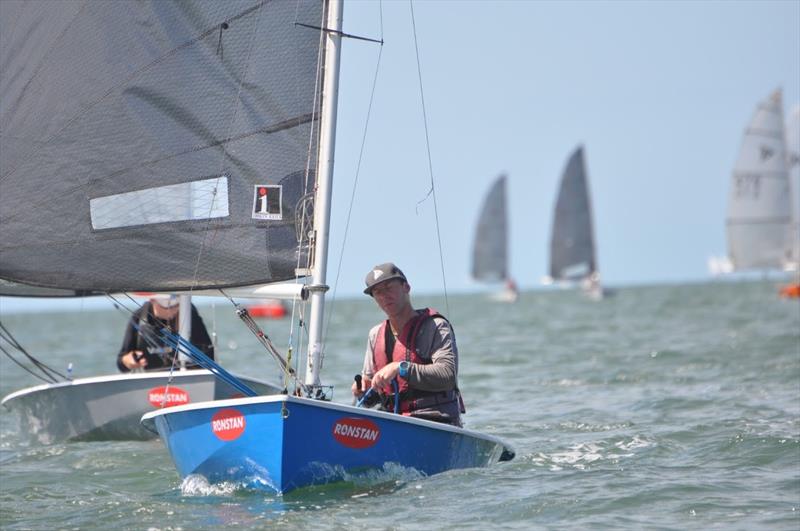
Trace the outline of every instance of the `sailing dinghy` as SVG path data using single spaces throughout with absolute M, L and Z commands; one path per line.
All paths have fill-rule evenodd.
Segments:
M 493 299 L 503 302 L 513 302 L 517 300 L 518 294 L 515 283 L 508 271 L 508 222 L 506 188 L 506 175 L 500 175 L 494 181 L 485 198 L 478 221 L 473 244 L 472 267 L 471 275 L 473 279 L 487 283 L 503 283 L 504 289 L 491 295 Z
M 330 402 L 331 389 L 321 383 L 324 309 L 341 27 L 341 1 L 303 0 L 288 2 L 267 0 L 111 2 L 66 1 L 2 3 L 0 22 L 0 80 L 2 148 L 0 155 L 0 278 L 12 285 L 41 290 L 109 294 L 140 291 L 238 297 L 237 288 L 268 296 L 259 288 L 285 282 L 296 287 L 294 316 L 286 322 L 298 328 L 286 353 L 279 352 L 245 311 L 239 315 L 278 361 L 288 393 L 261 396 L 245 382 L 208 363 L 207 369 L 240 391 L 245 397 L 173 405 L 145 414 L 141 422 L 160 435 L 182 477 L 199 474 L 213 481 L 250 481 L 280 491 L 340 479 L 343 474 L 395 465 L 430 474 L 453 468 L 480 466 L 512 458 L 513 451 L 497 438 L 461 428 Z M 162 338 L 198 363 L 204 360 L 192 345 L 162 329 Z M 110 384 L 119 389 L 138 378 L 117 376 Z M 103 403 L 80 396 L 87 410 Z M 305 356 L 305 380 L 294 365 Z M 188 381 L 170 382 L 190 390 Z
M 263 107 L 264 120 L 295 124 L 289 132 L 303 146 L 308 138 L 316 139 L 309 168 L 315 168 L 312 226 L 297 233 L 318 235 L 304 265 L 312 273 L 305 286 L 310 293 L 311 306 L 305 382 L 296 381 L 296 392 L 268 397 L 252 397 L 168 408 L 146 414 L 141 421 L 159 432 L 182 477 L 201 476 L 212 482 L 231 481 L 268 488 L 281 493 L 305 486 L 340 480 L 349 474 L 400 466 L 429 475 L 455 468 L 483 466 L 513 458 L 513 450 L 496 437 L 440 423 L 330 402 L 329 395 L 320 379 L 322 352 L 322 322 L 326 284 L 326 269 L 342 16 L 342 0 L 324 1 L 315 0 L 289 4 L 259 3 L 258 12 L 246 15 L 267 24 L 272 31 L 259 31 L 254 35 L 255 47 L 274 61 L 291 65 L 295 74 L 303 73 L 311 77 L 295 79 L 308 107 L 293 109 L 296 113 L 315 116 L 313 121 L 304 122 L 293 116 L 274 116 L 275 109 Z M 271 74 L 254 63 L 247 69 L 254 80 Z M 309 95 L 303 90 L 314 87 L 313 79 L 321 79 L 320 89 Z M 273 96 L 295 97 L 294 91 Z M 276 32 L 284 37 L 276 41 Z
M 551 235 L 549 276 L 545 278 L 545 283 L 556 283 L 567 286 L 579 285 L 585 295 L 594 300 L 602 299 L 605 293 L 601 285 L 596 256 L 591 205 L 583 146 L 579 146 L 570 156 L 562 175 L 558 194 L 554 209 Z
M 42 444 L 59 443 L 69 441 L 138 440 L 154 439 L 157 435 L 141 426 L 140 419 L 143 414 L 158 408 L 204 401 L 244 396 L 243 391 L 236 383 L 221 377 L 212 370 L 186 367 L 188 359 L 180 355 L 173 370 L 163 369 L 79 378 L 64 375 L 45 365 L 38 376 L 49 383 L 22 389 L 5 396 L 1 402 L 4 407 L 17 415 L 21 434 Z M 238 376 L 238 380 L 247 388 L 261 394 L 273 394 L 281 390 L 277 385 L 245 376 Z M 191 319 L 181 321 L 183 337 L 191 337 Z M 181 296 L 182 315 L 189 315 L 191 306 L 186 296 Z M 4 329 L 3 339 L 14 343 L 13 338 L 8 337 L 8 331 Z
M 21 432 L 36 441 L 47 444 L 69 441 L 141 440 L 155 439 L 157 434 L 140 425 L 141 416 L 147 412 L 163 407 L 242 396 L 241 391 L 209 370 L 201 369 L 130 373 L 71 379 L 26 388 L 12 393 L 3 398 L 2 405 L 18 415 Z M 279 391 L 278 386 L 252 378 L 239 376 L 247 386 L 263 394 L 272 394 Z

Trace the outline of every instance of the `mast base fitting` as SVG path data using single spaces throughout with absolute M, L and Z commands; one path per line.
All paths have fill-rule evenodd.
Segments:
M 334 388 L 333 386 L 311 385 L 307 385 L 305 389 L 306 391 L 306 397 L 309 398 L 324 401 L 332 401 L 333 390 Z

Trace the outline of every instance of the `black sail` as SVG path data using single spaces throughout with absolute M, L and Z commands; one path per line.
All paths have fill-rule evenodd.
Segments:
M 483 205 L 476 230 L 473 248 L 472 275 L 474 279 L 487 282 L 502 281 L 508 278 L 507 250 L 508 240 L 508 228 L 506 198 L 506 175 L 501 175 L 495 180 L 486 197 Z
M 597 271 L 592 222 L 592 213 L 582 145 L 571 154 L 564 170 L 555 207 L 550 250 L 550 275 L 554 280 L 573 281 L 585 278 Z
M 307 265 L 308 245 L 297 242 L 311 227 L 300 227 L 301 220 L 311 219 L 311 202 L 305 200 L 313 189 L 319 102 L 321 42 L 319 29 L 325 8 L 322 0 L 277 1 L 245 0 L 214 0 L 94 2 L 62 0 L 30 2 L 0 1 L 0 280 L 0 294 L 39 294 L 54 290 L 78 294 L 135 290 L 168 291 L 261 284 L 294 278 L 296 267 Z

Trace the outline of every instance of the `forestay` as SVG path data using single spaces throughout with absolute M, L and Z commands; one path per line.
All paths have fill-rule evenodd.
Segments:
M 261 284 L 294 278 L 297 266 L 307 266 L 309 244 L 298 245 L 302 219 L 311 220 L 311 203 L 302 199 L 313 189 L 313 170 L 317 165 L 319 32 L 296 23 L 319 26 L 322 15 L 321 1 L 129 2 L 20 2 L 3 0 L 0 4 L 0 230 L 0 278 L 11 281 L 0 285 L 1 294 L 34 295 L 44 286 L 59 294 L 140 290 L 167 291 Z

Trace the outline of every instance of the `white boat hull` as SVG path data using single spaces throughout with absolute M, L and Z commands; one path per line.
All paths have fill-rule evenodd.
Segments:
M 241 393 L 206 370 L 185 370 L 172 373 L 165 371 L 109 375 L 35 386 L 12 393 L 2 399 L 2 405 L 19 416 L 20 432 L 43 444 L 49 444 L 75 440 L 144 440 L 157 438 L 157 434 L 144 428 L 140 423 L 141 416 L 160 407 L 240 397 Z M 237 376 L 247 385 L 260 394 L 273 394 L 280 391 L 276 386 L 254 379 Z

